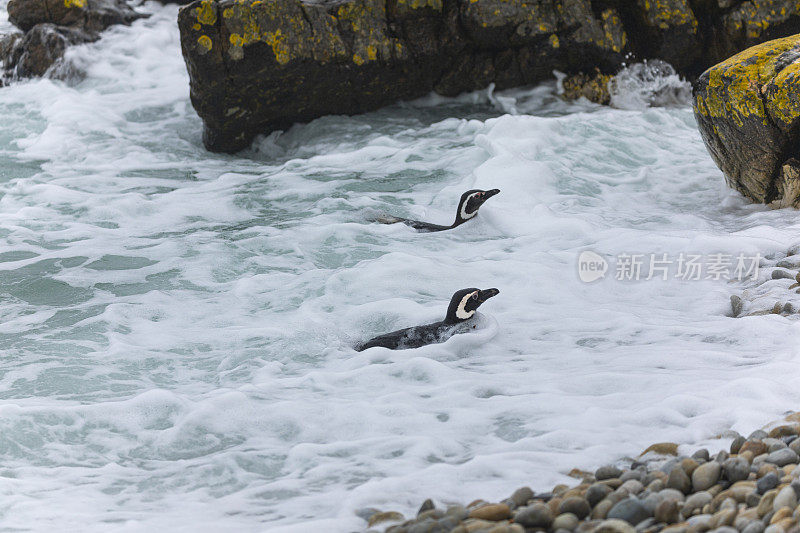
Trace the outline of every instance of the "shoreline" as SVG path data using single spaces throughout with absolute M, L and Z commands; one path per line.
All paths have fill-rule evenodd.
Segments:
M 635 459 L 621 459 L 627 466 L 603 465 L 593 472 L 574 469 L 566 475 L 577 479 L 575 485 L 558 484 L 548 492 L 536 493 L 527 486 L 519 488 L 506 499 L 496 502 L 476 500 L 468 504 L 439 507 L 429 498 L 422 503 L 415 517 L 409 518 L 395 511 L 367 509 L 358 514 L 367 521 L 367 533 L 528 533 L 534 531 L 592 533 L 769 533 L 800 533 L 800 412 L 793 412 L 782 419 L 769 423 L 746 436 L 730 431 L 715 438 L 732 440 L 729 447 L 712 456 L 705 447 L 689 455 L 681 453 L 681 448 L 689 445 L 664 442 L 651 445 Z

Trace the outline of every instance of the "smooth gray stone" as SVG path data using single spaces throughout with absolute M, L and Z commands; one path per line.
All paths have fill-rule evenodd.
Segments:
M 763 495 L 768 491 L 772 489 L 776 488 L 779 483 L 779 478 L 775 472 L 770 472 L 757 480 L 756 486 L 757 493 Z
M 650 517 L 650 515 L 645 507 L 636 498 L 629 498 L 619 502 L 611 508 L 607 516 L 608 519 L 618 519 L 623 520 L 635 526 L 642 521 Z
M 606 485 L 599 483 L 595 483 L 588 488 L 585 497 L 589 504 L 593 507 L 603 499 L 614 491 L 612 489 Z
M 595 473 L 595 478 L 599 481 L 607 479 L 619 478 L 623 474 L 622 470 L 615 466 L 611 465 L 606 465 L 597 469 Z
M 800 460 L 800 456 L 791 449 L 789 448 L 784 448 L 769 454 L 766 459 L 767 462 L 780 466 L 784 466 L 790 464 L 797 464 Z

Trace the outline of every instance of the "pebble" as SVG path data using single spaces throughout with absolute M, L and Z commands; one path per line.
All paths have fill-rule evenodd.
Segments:
M 709 461 L 710 457 L 710 455 L 707 449 L 700 449 L 698 450 L 692 454 L 692 458 L 697 460 L 701 460 L 705 462 Z
M 598 481 L 608 479 L 619 478 L 623 474 L 622 470 L 615 466 L 611 465 L 606 465 L 597 469 L 595 473 L 595 477 Z
M 612 519 L 618 519 L 623 520 L 635 526 L 637 524 L 650 516 L 648 512 L 644 507 L 640 501 L 634 498 L 629 498 L 619 502 L 611 508 L 607 515 L 607 518 Z
M 535 503 L 528 506 L 518 509 L 514 517 L 515 522 L 527 528 L 549 528 L 553 521 L 553 517 L 549 507 L 542 503 Z
M 640 493 L 644 490 L 644 486 L 640 480 L 634 479 L 629 479 L 622 484 L 619 490 L 626 490 L 630 494 L 638 495 Z
M 778 486 L 779 480 L 778 475 L 774 472 L 769 472 L 758 480 L 756 485 L 758 493 L 763 495 L 768 491 Z
M 746 440 L 743 436 L 739 435 L 732 442 L 730 448 L 730 454 L 738 454 L 742 446 Z
M 751 521 L 747 526 L 742 529 L 742 533 L 763 533 L 765 528 L 764 524 L 760 521 Z
M 666 486 L 669 488 L 677 490 L 687 495 L 691 489 L 691 481 L 685 471 L 681 466 L 676 466 L 670 471 Z
M 607 519 L 600 523 L 594 531 L 594 533 L 635 533 L 635 529 L 628 523 L 622 520 L 616 519 Z
M 511 511 L 508 505 L 504 504 L 489 504 L 472 510 L 469 514 L 469 517 L 479 519 L 491 521 L 498 521 L 508 519 L 511 515 Z
M 694 491 L 703 491 L 708 489 L 715 485 L 719 479 L 722 469 L 721 464 L 715 461 L 711 461 L 698 466 L 692 474 L 692 486 Z
M 770 453 L 766 459 L 767 462 L 780 466 L 784 466 L 790 464 L 797 464 L 800 458 L 796 452 L 789 448 L 784 448 Z
M 551 526 L 555 529 L 564 529 L 570 531 L 574 530 L 578 525 L 579 521 L 579 517 L 572 513 L 568 512 L 557 515 L 553 522 Z
M 728 458 L 723 464 L 726 479 L 732 483 L 739 481 L 745 480 L 749 477 L 750 471 L 750 465 L 746 460 L 738 458 Z
M 607 496 L 614 490 L 606 485 L 598 483 L 595 483 L 590 486 L 585 494 L 585 498 L 589 503 L 593 507 Z
M 371 527 L 378 524 L 384 523 L 390 521 L 403 521 L 404 517 L 401 513 L 392 511 L 387 512 L 378 512 L 371 515 L 368 521 L 368 526 Z
M 796 492 L 791 486 L 787 486 L 780 490 L 780 491 L 775 497 L 773 503 L 773 510 L 778 511 L 779 509 L 787 507 L 793 509 L 797 506 L 798 501 Z
M 709 492 L 703 491 L 692 494 L 686 499 L 683 506 L 682 513 L 685 518 L 693 515 L 695 511 L 700 511 L 706 505 L 711 503 L 713 498 Z
M 591 506 L 585 498 L 577 497 L 570 497 L 563 500 L 558 509 L 559 514 L 570 513 L 576 516 L 580 519 L 587 517 L 591 512 Z
M 664 499 L 656 507 L 654 515 L 657 522 L 662 522 L 668 524 L 676 523 L 679 519 L 679 511 L 678 502 L 673 499 Z
M 767 452 L 767 446 L 763 442 L 754 440 L 747 440 L 742 446 L 739 453 L 741 454 L 748 451 L 752 452 L 754 456 L 758 456 L 762 454 Z
M 520 507 L 526 505 L 528 501 L 534 498 L 534 493 L 531 488 L 526 486 L 518 489 L 514 492 L 510 498 L 516 507 Z

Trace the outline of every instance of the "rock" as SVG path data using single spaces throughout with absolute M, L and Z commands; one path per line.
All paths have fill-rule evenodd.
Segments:
M 388 512 L 377 512 L 373 514 L 369 517 L 368 524 L 369 527 L 383 523 L 391 521 L 402 521 L 406 518 L 400 513 L 392 511 Z
M 591 512 L 591 507 L 589 503 L 585 498 L 575 497 L 569 497 L 562 501 L 559 507 L 559 514 L 570 513 L 576 516 L 578 519 L 582 519 L 588 516 Z
M 149 16 L 135 12 L 124 0 L 9 0 L 7 7 L 9 21 L 26 32 L 38 24 L 47 23 L 81 29 L 92 33 L 96 33 L 116 24 L 128 25 L 137 19 Z
M 628 494 L 638 495 L 640 493 L 644 490 L 644 487 L 640 480 L 634 479 L 629 479 L 621 485 L 620 489 L 628 492 Z
M 797 506 L 798 499 L 794 489 L 790 485 L 780 490 L 774 499 L 773 506 L 773 510 L 777 512 L 779 510 L 787 507 L 793 509 Z
M 678 502 L 672 499 L 667 499 L 661 501 L 656 508 L 654 515 L 657 522 L 662 522 L 668 524 L 679 522 L 679 509 Z
M 691 490 L 692 486 L 692 482 L 684 470 L 681 466 L 675 466 L 670 473 L 666 485 L 669 488 L 677 490 L 687 495 Z
M 22 37 L 16 44 L 10 55 L 10 60 L 7 64 L 7 68 L 12 69 L 15 76 L 26 77 L 43 76 L 56 62 L 62 58 L 68 45 L 77 44 L 96 41 L 100 36 L 77 29 L 62 27 L 47 23 L 43 23 L 35 26 Z
M 765 528 L 764 524 L 760 521 L 751 521 L 742 531 L 742 533 L 763 533 Z
M 612 507 L 608 513 L 606 518 L 613 519 L 618 519 L 623 520 L 635 526 L 635 525 L 649 517 L 649 514 L 640 501 L 633 498 L 629 498 L 621 501 Z
M 765 493 L 761 499 L 757 507 L 757 512 L 759 517 L 762 518 L 766 516 L 769 513 L 773 511 L 773 506 L 774 500 L 778 492 L 775 488 Z
M 750 465 L 746 460 L 738 458 L 728 458 L 723 464 L 724 471 L 726 479 L 732 483 L 747 479 L 750 473 Z
M 611 509 L 617 502 L 609 498 L 606 498 L 597 504 L 593 509 L 591 515 L 591 519 L 605 519 L 608 513 Z
M 710 460 L 710 455 L 707 449 L 699 449 L 692 454 L 692 458 L 696 460 L 705 462 Z
M 605 105 L 609 104 L 611 100 L 611 96 L 609 90 L 609 84 L 613 75 L 601 73 L 597 68 L 593 74 L 578 73 L 568 76 L 561 80 L 562 96 L 568 100 L 576 100 L 580 98 L 585 98 L 592 102 Z
M 521 487 L 514 492 L 510 498 L 513 502 L 516 507 L 518 507 L 526 505 L 528 501 L 534 498 L 534 494 L 532 490 L 528 487 Z
M 549 528 L 552 523 L 553 517 L 549 507 L 541 503 L 535 503 L 528 506 L 518 509 L 514 515 L 514 522 L 515 522 L 527 528 Z
M 471 510 L 468 517 L 472 518 L 490 521 L 498 521 L 510 518 L 511 514 L 510 508 L 504 504 L 490 504 Z
M 699 511 L 703 509 L 704 506 L 711 503 L 713 499 L 712 495 L 706 491 L 701 491 L 693 494 L 686 498 L 682 511 L 683 516 L 687 518 L 693 515 L 695 511 Z
M 595 473 L 595 477 L 598 481 L 602 480 L 618 478 L 623 474 L 623 471 L 615 466 L 611 465 L 606 465 L 597 469 Z
M 600 523 L 594 531 L 594 533 L 635 533 L 635 529 L 628 523 L 622 520 L 616 519 L 607 519 Z
M 769 454 L 766 459 L 767 462 L 780 466 L 784 466 L 790 464 L 796 464 L 800 461 L 800 457 L 790 448 L 783 448 Z
M 723 509 L 714 514 L 711 521 L 710 526 L 712 530 L 719 527 L 730 526 L 732 525 L 737 515 L 737 510 L 734 506 L 734 508 L 729 508 Z
M 698 466 L 692 474 L 692 486 L 694 491 L 703 491 L 709 489 L 719 480 L 722 469 L 721 464 L 715 461 L 711 461 Z
M 756 485 L 758 493 L 762 495 L 768 491 L 778 486 L 779 480 L 778 475 L 774 472 L 769 472 L 758 480 Z
M 431 499 L 426 499 L 418 510 L 417 515 L 418 516 L 425 512 L 435 509 L 435 505 Z
M 599 483 L 595 483 L 590 486 L 587 490 L 585 497 L 589 504 L 593 507 L 611 493 L 612 489 L 606 485 Z
M 563 529 L 571 531 L 577 527 L 579 522 L 579 518 L 575 515 L 571 513 L 562 513 L 555 518 L 552 524 L 552 529 Z
M 792 137 L 796 124 L 800 124 L 800 109 L 796 96 L 800 79 L 794 77 L 795 63 L 800 56 L 800 36 L 792 36 L 765 43 L 748 49 L 708 69 L 698 80 L 694 88 L 694 111 L 703 139 L 714 160 L 723 172 L 729 185 L 753 201 L 779 207 L 800 206 L 800 162 L 788 155 L 788 148 L 796 141 Z
M 731 306 L 731 316 L 736 317 L 740 316 L 743 310 L 744 304 L 742 298 L 736 295 L 732 295 L 730 298 Z M 731 447 L 731 453 L 737 453 L 744 441 L 744 437 L 740 436 L 732 442 Z

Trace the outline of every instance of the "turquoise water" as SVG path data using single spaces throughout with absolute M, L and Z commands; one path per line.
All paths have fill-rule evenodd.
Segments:
M 429 98 L 357 117 L 328 117 L 256 140 L 251 149 L 236 155 L 210 154 L 201 147 L 201 122 L 189 104 L 187 75 L 179 50 L 175 7 L 146 4 L 153 18 L 107 32 L 99 43 L 69 49 L 69 61 L 86 74 L 80 81 L 22 81 L 0 93 L 0 267 L 0 525 L 9 530 L 151 531 L 158 526 L 177 531 L 307 531 L 353 531 L 366 527 L 355 511 L 369 507 L 411 512 L 428 496 L 442 502 L 504 497 L 523 484 L 545 491 L 573 467 L 589 467 L 638 453 L 653 441 L 701 442 L 730 428 L 748 432 L 796 405 L 796 321 L 780 316 L 729 318 L 729 298 L 742 284 L 707 279 L 622 282 L 610 275 L 590 285 L 579 281 L 576 257 L 586 249 L 611 259 L 623 253 L 780 254 L 797 242 L 796 211 L 765 211 L 730 192 L 704 149 L 688 106 L 621 110 L 560 102 L 553 83 L 496 94 L 489 90 L 453 99 Z M 351 349 L 355 343 L 390 330 L 441 319 L 452 292 L 469 286 L 499 288 L 502 293 L 482 306 L 478 329 L 438 345 L 400 352 Z M 474 220 L 453 231 L 426 235 L 366 221 L 376 211 L 449 224 L 459 195 L 470 188 L 501 189 Z

